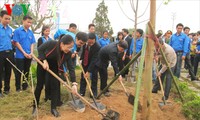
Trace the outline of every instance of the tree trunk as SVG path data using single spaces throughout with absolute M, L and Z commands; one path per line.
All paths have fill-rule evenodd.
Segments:
M 151 97 L 152 81 L 152 69 L 153 57 L 154 47 L 154 43 L 152 39 L 150 38 L 148 38 L 146 51 L 145 62 L 145 67 L 143 77 L 144 83 L 143 81 L 144 89 L 143 103 L 142 116 L 142 120 L 149 120 L 150 118 L 151 102 Z M 151 22 L 154 29 L 155 29 L 155 25 L 156 11 L 156 0 L 150 0 L 150 22 Z M 152 35 L 152 32 L 149 27 L 148 29 L 149 33 L 147 34 Z

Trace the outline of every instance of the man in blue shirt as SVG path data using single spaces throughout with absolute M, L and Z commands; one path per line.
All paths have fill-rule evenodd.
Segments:
M 62 29 L 58 29 L 54 35 L 54 38 L 55 40 L 59 38 L 60 35 L 64 34 L 71 35 L 74 40 L 75 40 L 75 35 L 76 37 L 75 32 L 76 34 L 77 25 L 73 23 L 72 23 L 68 26 L 70 27 L 66 30 Z
M 182 60 L 185 60 L 186 55 L 188 52 L 188 46 L 189 42 L 187 38 L 187 34 L 186 36 L 183 32 L 182 34 L 183 27 L 184 27 L 182 23 L 180 23 L 176 25 L 176 28 L 177 32 L 171 36 L 170 42 L 169 44 L 175 51 L 177 56 L 177 60 L 176 65 L 174 69 L 174 75 L 179 78 L 180 77 L 180 73 L 181 69 Z
M 95 33 L 95 26 L 92 22 L 91 24 L 88 25 L 88 33 Z M 96 34 L 95 34 L 96 38 L 96 41 L 100 40 L 99 39 L 98 35 Z
M 189 27 L 184 27 L 183 31 L 185 32 L 183 33 L 187 35 L 188 42 L 189 40 L 188 47 L 188 52 L 185 59 L 185 69 L 188 69 L 189 73 L 189 74 L 191 77 L 191 81 L 194 81 L 199 79 L 195 76 L 192 64 L 191 63 L 190 56 L 190 52 L 191 40 L 188 35 L 189 35 L 190 29 Z
M 8 94 L 10 89 L 10 84 L 11 70 L 12 66 L 11 65 L 7 60 L 7 58 L 11 61 L 13 61 L 12 42 L 11 44 L 12 34 L 12 30 L 8 24 L 10 23 L 11 16 L 9 15 L 7 11 L 3 10 L 2 10 L 0 14 L 1 21 L 0 26 L 0 98 L 3 97 L 2 90 L 2 77 L 3 69 L 5 70 L 4 85 L 4 94 Z
M 16 64 L 17 68 L 24 73 L 27 79 L 28 79 L 29 71 L 32 59 L 31 53 L 32 55 L 34 48 L 35 38 L 33 32 L 29 29 L 32 23 L 32 18 L 29 16 L 24 16 L 23 19 L 23 26 L 22 26 L 18 28 L 14 31 L 13 41 L 15 42 L 16 50 L 16 56 L 15 54 Z M 21 73 L 17 71 L 16 71 L 15 75 L 16 83 L 16 91 L 19 92 L 21 91 Z M 27 89 L 28 85 L 25 80 L 25 78 L 23 78 L 23 80 L 22 89 L 25 90 Z
M 136 32 L 136 54 L 139 53 L 142 48 L 143 42 L 143 37 L 142 39 L 143 34 L 143 30 L 141 29 L 137 29 Z M 131 59 L 133 51 L 134 51 L 134 39 L 133 39 L 130 46 L 130 57 L 129 55 L 130 59 Z

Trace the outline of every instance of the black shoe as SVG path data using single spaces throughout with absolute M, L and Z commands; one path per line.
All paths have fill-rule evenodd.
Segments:
M 57 104 L 58 107 L 62 106 L 63 104 L 62 100 L 61 102 L 60 100 Z
M 105 92 L 104 94 L 106 97 L 110 97 L 111 96 L 109 92 Z
M 152 93 L 157 93 L 157 91 L 156 90 L 152 90 Z
M 83 97 L 86 95 L 81 93 L 79 94 Z
M 55 109 L 51 109 L 51 113 L 56 117 L 59 117 L 60 116 L 58 111 Z
M 7 95 L 9 94 L 9 91 L 4 91 L 3 93 Z
M 49 99 L 50 100 L 52 99 L 49 97 L 45 97 L 44 100 L 46 103 Z
M 28 87 L 23 87 L 22 90 L 24 91 L 28 89 Z
M 200 80 L 196 77 L 196 78 L 190 80 L 192 81 L 196 81 Z
M 165 101 L 163 100 L 168 100 L 168 97 L 164 97 L 163 95 L 162 100 Z

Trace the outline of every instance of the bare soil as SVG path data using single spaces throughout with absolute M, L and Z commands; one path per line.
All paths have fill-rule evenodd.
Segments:
M 103 104 L 107 106 L 107 110 L 109 110 L 109 109 L 117 111 L 120 115 L 120 120 L 131 120 L 132 118 L 133 106 L 129 103 L 128 102 L 128 98 L 122 90 L 122 89 L 119 83 L 117 82 L 116 81 L 115 86 L 119 86 L 120 87 L 115 87 L 115 89 L 112 88 L 111 91 L 111 95 L 110 97 L 106 97 L 102 95 L 101 99 L 97 101 L 99 101 Z M 168 103 L 169 104 L 161 107 L 159 107 L 159 102 L 162 102 L 161 97 L 162 99 L 162 96 L 160 92 L 157 94 L 153 94 L 152 97 L 152 107 L 150 115 L 150 120 L 184 120 L 186 119 L 182 113 L 181 112 L 181 104 L 174 102 L 172 98 L 169 98 Z M 88 106 L 86 106 L 86 109 L 84 113 L 78 113 L 76 112 L 68 106 L 64 106 L 58 109 L 61 115 L 59 118 L 56 119 L 61 120 L 101 120 L 102 116 Z M 40 119 L 47 120 L 54 120 L 55 118 L 49 112 L 49 114 L 41 116 L 39 116 Z M 126 86 L 128 91 L 132 91 L 132 94 L 134 94 L 134 88 L 132 87 L 128 87 Z M 142 115 L 141 117 L 142 113 L 140 112 L 137 113 L 137 118 L 138 120 L 141 119 Z M 144 95 L 143 94 L 143 92 L 141 89 L 141 94 L 140 96 Z M 142 97 L 140 97 L 140 100 L 142 104 Z M 89 101 L 93 101 L 91 99 L 87 98 Z

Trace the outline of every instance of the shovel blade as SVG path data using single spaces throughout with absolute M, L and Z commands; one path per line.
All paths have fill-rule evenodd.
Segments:
M 93 101 L 92 106 L 97 108 L 97 109 L 101 111 L 105 111 L 106 110 L 106 106 L 99 102 L 96 102 L 96 105 Z
M 80 113 L 83 113 L 85 110 L 85 106 L 83 102 L 79 99 L 77 99 L 73 101 L 69 101 L 68 104 L 76 111 Z
M 105 115 L 102 120 L 119 120 L 120 114 L 118 112 L 111 110 L 110 110 L 106 113 L 106 117 Z
M 132 105 L 134 105 L 135 96 L 134 96 L 131 94 L 129 94 L 128 98 L 128 102 Z

